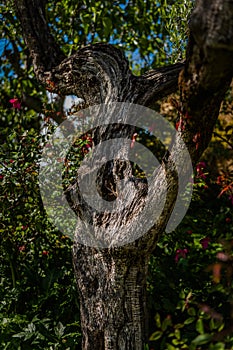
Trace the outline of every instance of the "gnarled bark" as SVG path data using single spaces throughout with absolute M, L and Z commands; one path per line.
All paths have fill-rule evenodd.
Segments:
M 179 73 L 180 104 L 181 118 L 183 126 L 180 131 L 187 145 L 194 164 L 208 145 L 218 113 L 221 101 L 232 79 L 233 1 L 217 0 L 207 3 L 203 0 L 198 0 L 191 19 L 191 31 L 185 67 L 182 63 L 149 72 L 140 77 L 135 77 L 129 69 L 128 64 L 122 52 L 110 45 L 102 44 L 85 47 L 70 57 L 64 59 L 62 54 L 51 36 L 45 23 L 44 12 L 45 2 L 21 0 L 15 0 L 22 25 L 25 38 L 33 58 L 35 73 L 42 84 L 46 84 L 49 89 L 62 95 L 73 94 L 83 98 L 87 106 L 102 103 L 119 102 L 128 102 L 141 104 L 145 106 L 153 106 L 156 100 L 177 90 Z M 162 160 L 162 168 L 166 169 L 168 188 L 165 206 L 159 219 L 147 234 L 137 240 L 122 247 L 99 249 L 82 245 L 76 240 L 74 247 L 74 265 L 80 297 L 83 335 L 83 349 L 128 350 L 141 350 L 146 339 L 145 326 L 145 284 L 149 255 L 154 248 L 160 234 L 162 234 L 171 214 L 177 196 L 177 174 L 174 170 L 174 156 L 168 155 Z M 153 177 L 154 189 L 148 194 L 152 200 L 158 200 L 164 189 L 164 176 L 162 171 Z M 121 223 L 123 216 L 116 217 L 104 215 L 102 225 L 114 226 Z M 82 202 L 79 209 L 84 219 L 90 220 L 91 213 Z M 143 197 L 139 205 L 132 208 L 135 217 L 143 203 Z M 92 217 L 97 232 L 100 221 Z M 100 132 L 99 142 L 103 141 L 102 136 L 106 130 Z M 179 159 L 179 146 L 175 157 Z M 137 193 L 140 198 L 141 187 Z M 128 169 L 124 174 L 129 177 Z M 42 35 L 38 32 L 39 27 L 42 31 Z M 107 170 L 106 175 L 110 175 Z
M 15 4 L 18 17 L 20 19 L 22 26 L 22 31 L 26 43 L 33 59 L 33 63 L 34 69 L 36 76 L 40 81 L 43 80 L 44 72 L 64 60 L 65 56 L 58 45 L 55 41 L 49 30 L 48 22 L 46 22 L 45 9 L 47 1 L 45 0 L 24 0 L 22 1 L 15 1 Z
M 223 98 L 231 82 L 233 73 L 233 0 L 223 1 L 219 0 L 208 2 L 202 0 L 198 0 L 190 21 L 190 35 L 185 68 L 182 72 L 179 79 L 179 84 L 182 112 L 181 118 L 184 125 L 184 129 L 182 135 L 188 147 L 194 163 L 198 160 L 210 141 L 214 126 L 217 120 L 220 107 Z
M 138 350 L 143 349 L 143 344 L 146 343 L 145 320 L 146 299 L 145 288 L 147 269 L 147 259 L 142 255 L 141 257 L 132 250 L 119 252 L 112 250 L 101 252 L 93 248 L 87 248 L 77 244 L 74 250 L 74 260 L 77 271 L 77 282 L 80 295 L 82 325 L 83 337 L 83 349 L 101 350 L 104 349 L 113 350 L 117 349 Z

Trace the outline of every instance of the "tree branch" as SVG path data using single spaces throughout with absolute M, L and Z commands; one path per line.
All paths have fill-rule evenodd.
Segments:
M 159 68 L 154 70 L 150 70 L 140 77 L 135 77 L 135 84 L 133 88 L 133 92 L 135 96 L 135 102 L 141 105 L 154 108 L 153 107 L 156 101 L 173 93 L 177 90 L 178 84 L 178 78 L 180 73 L 184 67 L 185 63 L 178 63 L 165 67 Z
M 46 82 L 51 85 L 52 91 L 63 95 L 74 94 L 84 99 L 86 106 L 102 103 L 107 103 L 111 101 L 132 102 L 147 106 L 153 106 L 158 99 L 168 95 L 177 90 L 178 84 L 178 76 L 184 66 L 182 62 L 167 67 L 149 71 L 140 77 L 134 76 L 129 68 L 128 62 L 123 52 L 112 45 L 106 44 L 94 44 L 81 49 L 78 52 L 66 59 L 59 65 L 46 74 Z
M 19 18 L 22 24 L 26 42 L 33 58 L 34 70 L 39 80 L 46 85 L 48 90 L 62 95 L 75 94 L 84 99 L 86 106 L 113 101 L 131 102 L 152 107 L 158 99 L 174 92 L 177 88 L 178 77 L 184 65 L 182 63 L 148 72 L 140 77 L 135 77 L 129 69 L 127 60 L 121 50 L 106 44 L 98 44 L 85 47 L 70 57 L 65 59 L 50 33 L 45 18 L 45 8 L 46 0 L 41 1 L 37 0 L 15 0 Z M 207 5 L 204 0 L 198 0 L 194 11 L 191 17 L 191 32 L 185 69 L 179 80 L 182 110 L 182 117 L 186 128 L 183 134 L 192 155 L 197 159 L 206 147 L 210 139 L 222 100 L 231 80 L 232 74 L 233 26 L 233 17 L 232 1 L 216 0 Z
M 45 0 L 15 0 L 14 2 L 16 7 L 17 15 L 21 23 L 23 30 L 23 34 L 25 42 L 29 49 L 31 55 L 33 59 L 33 63 L 34 69 L 36 76 L 39 81 L 43 81 L 44 72 L 49 70 L 53 67 L 60 63 L 65 57 L 61 50 L 55 41 L 49 30 L 48 24 L 46 23 L 45 14 L 45 8 L 47 1 Z
M 179 84 L 181 100 L 181 107 L 182 111 L 181 118 L 184 126 L 183 137 L 188 147 L 194 163 L 198 160 L 210 141 L 214 126 L 218 117 L 220 106 L 226 92 L 230 85 L 233 74 L 233 0 L 219 0 L 208 2 L 202 0 L 198 0 L 194 11 L 191 17 L 190 30 L 191 32 L 185 68 L 180 77 Z
M 48 90 L 64 95 L 75 94 L 83 98 L 86 102 L 86 106 L 110 101 L 128 101 L 149 106 L 153 106 L 156 100 L 173 92 L 177 89 L 178 76 L 183 66 L 182 63 L 169 67 L 163 68 L 149 72 L 140 77 L 134 76 L 129 69 L 127 61 L 122 51 L 110 45 L 103 44 L 99 44 L 86 47 L 80 50 L 69 58 L 65 58 L 50 32 L 45 19 L 45 10 L 46 0 L 15 0 L 17 15 L 22 25 L 24 38 L 33 59 L 33 64 L 35 73 L 39 81 L 47 86 Z

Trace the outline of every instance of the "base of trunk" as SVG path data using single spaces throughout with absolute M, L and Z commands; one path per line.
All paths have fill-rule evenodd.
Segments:
M 117 256 L 117 254 L 110 254 L 110 250 L 103 250 L 99 251 L 93 248 L 82 246 L 75 243 L 74 250 L 74 261 L 75 271 L 80 297 L 81 319 L 83 338 L 82 346 L 83 350 L 143 350 L 147 339 L 146 334 L 145 320 L 146 310 L 146 284 L 147 266 L 148 260 L 136 254 L 132 257 Z

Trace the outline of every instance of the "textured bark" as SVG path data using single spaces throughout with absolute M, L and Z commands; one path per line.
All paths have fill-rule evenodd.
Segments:
M 217 0 L 210 2 L 199 0 L 191 18 L 191 31 L 185 66 L 181 63 L 149 72 L 140 77 L 135 77 L 129 69 L 127 61 L 121 51 L 110 45 L 102 44 L 85 47 L 73 55 L 65 59 L 48 31 L 44 15 L 44 1 L 15 0 L 26 42 L 33 58 L 35 72 L 40 82 L 47 85 L 48 89 L 61 95 L 73 94 L 83 98 L 87 107 L 95 104 L 119 101 L 136 103 L 153 108 L 156 100 L 177 90 L 179 73 L 180 104 L 179 108 L 181 121 L 184 127 L 179 130 L 188 146 L 193 162 L 196 162 L 208 144 L 218 115 L 220 104 L 232 78 L 233 20 L 233 1 Z M 74 245 L 74 264 L 81 305 L 81 316 L 83 335 L 83 349 L 127 350 L 141 350 L 146 339 L 145 322 L 145 283 L 149 256 L 155 246 L 159 236 L 163 231 L 170 216 L 177 196 L 177 174 L 173 164 L 179 161 L 179 143 L 173 160 L 169 154 L 163 159 L 160 172 L 153 176 L 154 189 L 148 194 L 144 185 L 138 187 L 138 192 L 129 213 L 116 216 L 105 214 L 97 216 L 80 200 L 78 207 L 74 202 L 74 210 L 86 220 L 92 221 L 97 235 L 99 225 L 117 228 L 120 236 L 121 225 L 126 225 L 136 218 L 144 203 L 144 198 L 148 195 L 151 201 L 158 201 L 167 185 L 167 194 L 165 206 L 159 219 L 149 232 L 138 240 L 118 248 L 97 249 L 82 245 L 76 241 Z M 126 130 L 112 130 L 103 129 L 99 131 L 98 142 L 115 135 Z M 112 167 L 104 173 L 108 187 L 111 176 Z M 123 171 L 123 175 L 130 177 L 130 169 L 126 166 Z M 164 178 L 162 169 L 166 170 L 167 184 Z M 102 194 L 107 196 L 106 189 L 102 187 Z M 115 163 L 113 168 L 120 166 Z
M 223 98 L 231 82 L 233 73 L 233 1 L 229 0 L 225 1 L 219 0 L 208 2 L 204 0 L 198 0 L 190 21 L 190 36 L 185 67 L 180 76 L 179 83 L 182 110 L 181 117 L 184 128 L 182 136 L 186 143 L 194 163 L 198 160 L 210 141 L 214 126 L 217 120 L 220 107 Z
M 177 90 L 178 76 L 184 65 L 180 63 L 171 66 L 150 71 L 140 77 L 134 76 L 129 69 L 128 64 L 123 52 L 113 46 L 106 44 L 101 44 L 91 45 L 81 49 L 72 56 L 65 58 L 61 50 L 50 33 L 49 28 L 46 22 L 45 9 L 46 1 L 34 0 L 30 1 L 26 0 L 15 0 L 15 4 L 18 16 L 22 24 L 22 30 L 24 38 L 33 59 L 34 71 L 39 81 L 50 91 L 63 95 L 75 94 L 84 99 L 86 107 L 98 103 L 107 103 L 110 101 L 124 101 L 133 102 L 152 107 L 157 100 Z
M 152 106 L 159 99 L 177 90 L 178 78 L 179 74 L 184 66 L 184 64 L 180 63 L 156 70 L 152 70 L 140 77 L 134 76 L 129 69 L 128 63 L 122 51 L 108 44 L 94 44 L 81 49 L 76 53 L 65 60 L 59 65 L 46 74 L 47 81 L 53 82 L 53 91 L 63 95 L 74 93 L 84 99 L 86 107 L 94 104 L 107 103 L 112 101 L 131 102 L 140 104 L 146 106 Z
M 15 1 L 16 11 L 22 25 L 22 32 L 26 43 L 33 59 L 33 63 L 34 69 L 36 75 L 39 80 L 43 80 L 43 76 L 45 71 L 50 69 L 54 66 L 61 62 L 65 57 L 61 50 L 50 33 L 48 24 L 46 23 L 45 8 L 47 1 L 45 0 L 21 0 Z
M 101 350 L 106 349 L 112 350 L 119 349 L 124 349 L 141 350 L 146 339 L 145 334 L 145 309 L 146 303 L 145 292 L 145 288 L 147 268 L 147 259 L 143 256 L 139 257 L 133 250 L 119 252 L 119 251 L 110 250 L 103 253 L 93 248 L 87 248 L 78 244 L 74 250 L 76 268 L 78 271 L 77 278 L 77 282 L 80 294 L 82 326 L 83 336 L 83 349 Z M 84 265 L 82 260 L 78 256 L 85 256 L 87 260 Z

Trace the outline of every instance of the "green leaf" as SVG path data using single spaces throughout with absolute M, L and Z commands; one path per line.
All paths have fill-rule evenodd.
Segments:
M 199 318 L 196 323 L 196 329 L 200 334 L 204 334 L 204 329 L 203 320 Z
M 154 318 L 156 323 L 157 328 L 160 328 L 161 326 L 161 319 L 159 313 L 157 312 Z
M 196 310 L 192 307 L 190 307 L 187 312 L 189 312 L 187 313 L 191 316 L 195 316 L 196 314 Z
M 13 334 L 12 337 L 17 338 L 24 338 L 25 336 L 25 332 L 19 332 L 21 333 Z
M 209 349 L 210 350 L 224 350 L 225 348 L 225 344 L 221 342 L 214 344 L 210 344 Z
M 184 326 L 184 324 L 180 323 L 176 324 L 175 327 L 177 329 L 185 327 Z
M 162 324 L 162 328 L 161 326 L 163 332 L 164 331 L 168 328 L 167 327 L 172 325 L 172 321 L 171 318 L 167 317 L 163 320 Z
M 207 333 L 199 335 L 192 341 L 192 344 L 199 345 L 201 345 L 206 344 L 210 342 L 213 336 L 210 334 Z
M 102 20 L 103 25 L 104 29 L 104 34 L 107 38 L 108 37 L 112 29 L 112 22 L 110 18 L 108 17 L 104 17 Z
M 162 331 L 157 331 L 155 332 L 151 335 L 151 336 L 149 340 L 152 341 L 158 340 L 160 337 L 161 339 L 161 337 L 163 333 Z
M 179 341 L 180 339 L 180 330 L 179 329 L 175 329 L 175 333 L 174 331 L 175 335 L 175 336 Z
M 185 326 L 186 325 L 193 323 L 195 321 L 195 317 L 191 317 L 187 319 L 184 321 Z
M 59 339 L 60 338 L 63 336 L 65 328 L 66 328 L 60 321 L 55 328 L 55 333 Z
M 177 346 L 178 345 L 180 345 L 180 341 L 178 339 L 174 339 L 173 338 L 172 343 Z

